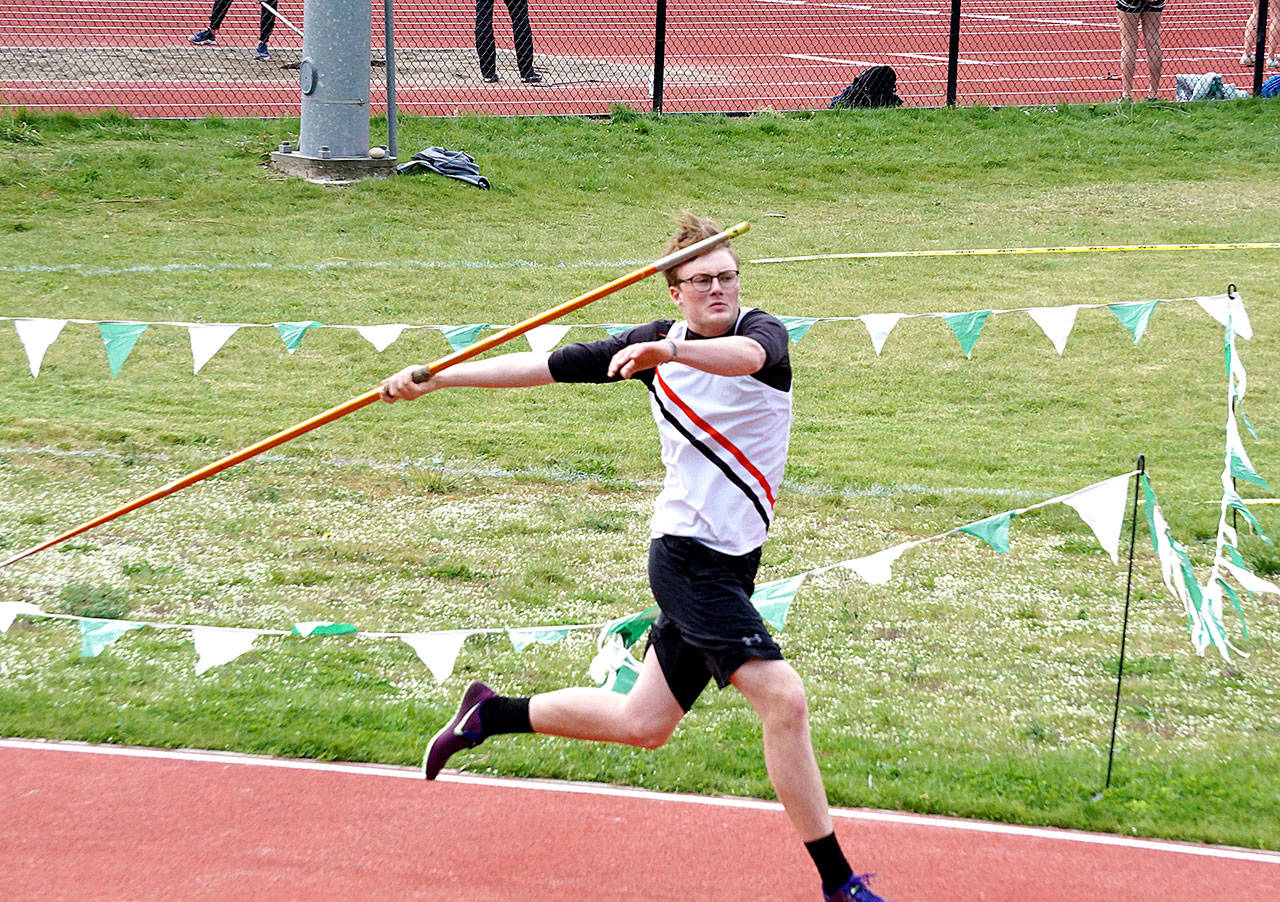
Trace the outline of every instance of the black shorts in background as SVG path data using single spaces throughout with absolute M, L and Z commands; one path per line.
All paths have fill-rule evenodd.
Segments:
M 653 647 L 667 683 L 682 708 L 687 712 L 713 676 L 721 689 L 728 685 L 734 671 L 749 659 L 783 660 L 782 652 L 771 637 L 760 614 L 750 602 L 760 558 L 759 548 L 744 555 L 730 555 L 712 549 L 692 538 L 662 535 L 651 542 L 649 561 L 650 586 L 661 613 L 650 632 L 649 645 Z

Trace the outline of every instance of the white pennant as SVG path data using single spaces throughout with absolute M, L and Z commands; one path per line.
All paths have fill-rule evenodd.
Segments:
M 876 355 L 878 356 L 888 336 L 898 322 L 905 315 L 900 313 L 889 313 L 887 314 L 864 314 L 859 317 L 866 327 L 871 338 Z
M 452 673 L 460 650 L 469 633 L 465 631 L 448 631 L 444 632 L 407 634 L 398 637 L 413 649 L 439 683 L 443 684 Z
M 1247 340 L 1251 340 L 1253 335 L 1250 320 L 1242 299 L 1238 295 L 1234 297 L 1224 294 L 1215 296 L 1199 297 L 1195 299 L 1200 307 L 1209 315 L 1223 326 L 1231 322 L 1236 333 Z
M 259 634 L 256 630 L 209 627 L 192 627 L 192 633 L 195 649 L 198 658 L 194 672 L 198 676 L 213 668 L 231 661 L 248 651 Z
M 836 566 L 853 571 L 866 582 L 876 585 L 883 585 L 888 583 L 891 577 L 891 566 L 905 551 L 919 543 L 908 542 L 880 551 L 868 556 L 839 563 Z
M 39 607 L 29 602 L 0 602 L 0 634 L 7 632 L 18 614 L 33 614 L 38 615 L 43 613 Z
M 239 325 L 223 324 L 189 324 L 188 328 L 193 356 L 193 373 L 198 374 L 200 370 L 225 344 L 238 329 Z
M 1045 335 L 1049 338 L 1058 354 L 1062 356 L 1067 341 L 1074 324 L 1079 307 L 1077 304 L 1068 306 L 1032 308 L 1026 311 L 1031 318 L 1040 326 Z
M 35 318 L 14 320 L 15 328 L 27 354 L 31 373 L 33 378 L 37 377 L 44 355 L 66 324 L 66 320 Z
M 1235 454 L 1244 466 L 1256 473 L 1256 469 L 1253 465 L 1243 445 L 1239 430 L 1234 414 L 1229 414 L 1226 426 L 1226 447 L 1229 454 Z M 1224 476 L 1224 481 L 1230 473 L 1230 462 L 1227 461 L 1227 476 Z
M 1274 584 L 1257 576 L 1248 570 L 1239 567 L 1227 560 L 1221 561 L 1236 579 L 1245 589 L 1259 594 L 1266 593 L 1280 595 L 1280 588 Z
M 1114 563 L 1118 563 L 1118 549 L 1127 498 L 1130 476 L 1126 475 L 1112 478 L 1063 497 L 1061 502 L 1076 510 L 1087 525 L 1091 528 L 1103 549 L 1109 554 Z
M 569 330 L 570 326 L 551 324 L 546 324 L 533 328 L 524 334 L 532 350 L 541 353 L 549 353 L 565 336 Z
M 377 352 L 381 352 L 397 340 L 407 326 L 403 324 L 382 324 L 376 325 L 357 326 L 356 331 L 369 342 Z

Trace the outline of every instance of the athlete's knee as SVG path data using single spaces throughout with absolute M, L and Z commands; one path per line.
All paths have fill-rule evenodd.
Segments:
M 773 667 L 768 680 L 755 688 L 756 704 L 762 719 L 769 727 L 777 729 L 794 730 L 806 729 L 808 724 L 808 709 L 806 693 L 799 675 L 788 665 Z
M 649 716 L 632 719 L 629 724 L 628 744 L 638 747 L 652 750 L 660 747 L 668 741 L 675 731 L 678 721 L 667 718 Z

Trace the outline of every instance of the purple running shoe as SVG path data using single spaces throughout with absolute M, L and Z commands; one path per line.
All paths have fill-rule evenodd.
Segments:
M 868 887 L 868 882 L 871 875 L 858 875 L 854 874 L 845 884 L 830 895 L 824 894 L 825 902 L 887 902 L 883 898 L 871 892 Z
M 427 780 L 434 780 L 451 756 L 459 751 L 477 746 L 486 738 L 481 725 L 479 709 L 483 702 L 498 695 L 484 682 L 474 681 L 465 691 L 456 714 L 428 743 L 422 765 L 424 775 Z

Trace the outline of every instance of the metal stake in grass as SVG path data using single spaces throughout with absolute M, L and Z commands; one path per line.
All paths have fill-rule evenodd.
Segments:
M 711 237 L 658 259 L 654 262 L 446 356 L 414 372 L 414 382 L 424 382 L 434 374 L 492 349 L 541 325 L 546 324 L 630 285 L 701 255 L 718 244 L 745 233 L 750 227 L 749 222 L 741 222 Z M 49 539 L 0 563 L 1 568 L 59 544 L 66 540 L 173 493 L 379 400 L 382 389 L 378 387 L 337 406 L 188 474 L 131 502 Z

